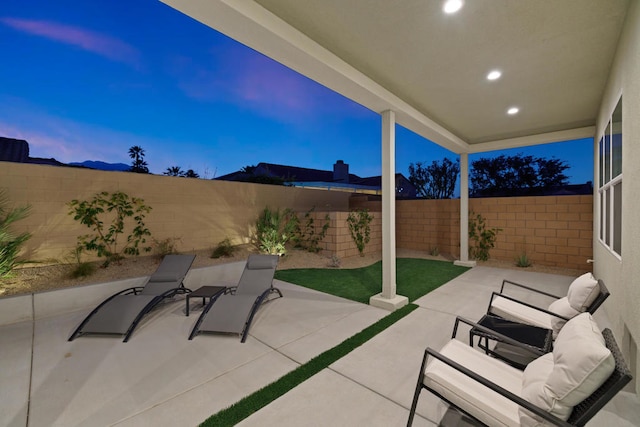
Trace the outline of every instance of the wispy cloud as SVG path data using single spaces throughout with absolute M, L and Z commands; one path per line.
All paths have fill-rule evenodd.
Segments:
M 190 98 L 201 101 L 231 102 L 262 115 L 286 122 L 301 122 L 326 114 L 335 114 L 353 116 L 362 114 L 362 108 L 301 75 L 260 54 L 242 47 L 214 48 L 209 58 L 209 63 L 198 62 L 188 57 L 174 57 L 171 66 L 171 72 L 178 80 L 178 86 Z
M 121 40 L 104 34 L 79 27 L 71 26 L 49 21 L 23 19 L 8 17 L 0 17 L 0 22 L 16 30 L 26 33 L 46 38 L 54 41 L 71 45 L 101 56 L 113 61 L 124 63 L 137 68 L 141 66 L 140 54 L 138 50 L 132 46 Z

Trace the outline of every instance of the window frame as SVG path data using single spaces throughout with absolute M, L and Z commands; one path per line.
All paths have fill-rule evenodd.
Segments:
M 598 205 L 599 219 L 597 236 L 601 244 L 607 248 L 609 252 L 622 261 L 622 202 L 622 187 L 623 173 L 621 163 L 619 167 L 619 175 L 613 176 L 614 171 L 615 145 L 620 151 L 620 160 L 623 148 L 622 119 L 622 95 L 620 95 L 613 111 L 609 117 L 605 130 L 598 141 L 598 170 L 599 174 L 598 181 Z M 615 126 L 619 127 L 620 144 L 614 144 L 614 130 Z M 614 122 L 614 117 L 617 111 L 620 117 L 619 122 Z M 618 195 L 620 200 L 615 199 Z M 619 242 L 616 240 L 619 235 Z

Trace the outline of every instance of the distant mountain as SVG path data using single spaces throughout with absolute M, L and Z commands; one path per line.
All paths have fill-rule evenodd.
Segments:
M 87 160 L 82 162 L 75 162 L 69 163 L 69 165 L 76 166 L 81 166 L 93 169 L 108 171 L 129 171 L 131 167 L 130 165 L 122 163 L 110 163 L 99 161 L 91 161 Z

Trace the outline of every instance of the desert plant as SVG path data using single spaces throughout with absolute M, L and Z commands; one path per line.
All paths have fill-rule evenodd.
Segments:
M 297 225 L 297 217 L 289 208 L 283 211 L 275 210 L 265 207 L 258 219 L 256 223 L 256 232 L 257 244 L 260 250 L 268 254 L 276 254 L 281 256 L 286 253 L 286 244 L 294 235 Z
M 438 246 L 435 246 L 431 248 L 430 253 L 431 256 L 438 256 L 440 254 Z
M 325 222 L 320 228 L 316 226 L 312 213 L 315 209 L 315 206 L 305 213 L 303 222 L 296 221 L 296 227 L 293 239 L 297 246 L 313 253 L 318 253 L 323 249 L 318 245 L 324 238 L 330 226 L 330 217 L 328 213 L 324 217 Z
M 334 268 L 339 268 L 341 265 L 341 259 L 335 254 L 331 256 L 331 257 L 329 260 L 328 266 Z
M 0 190 L 0 278 L 10 277 L 12 271 L 16 266 L 26 261 L 18 261 L 18 256 L 21 246 L 31 237 L 30 233 L 26 232 L 16 235 L 10 231 L 11 225 L 15 222 L 23 219 L 29 215 L 30 209 L 28 205 L 15 208 L 9 208 L 9 200 L 4 190 Z
M 370 224 L 373 219 L 373 217 L 367 209 L 358 209 L 350 212 L 347 218 L 347 223 L 351 236 L 355 243 L 359 252 L 360 256 L 364 256 L 364 251 L 366 244 L 368 244 L 370 240 Z
M 221 241 L 218 244 L 211 254 L 211 258 L 231 257 L 235 251 L 236 248 L 232 246 L 229 238 L 226 238 Z
M 71 252 L 70 257 L 75 264 L 75 265 L 70 272 L 69 275 L 72 278 L 88 277 L 94 273 L 96 269 L 96 265 L 90 262 L 82 261 L 82 254 L 85 248 L 80 244 L 78 243 L 75 249 Z
M 163 259 L 165 255 L 172 254 L 177 254 L 177 241 L 180 240 L 179 238 L 170 237 L 160 240 L 152 239 L 155 247 L 155 252 L 157 256 L 161 259 Z
M 498 228 L 488 228 L 486 224 L 486 219 L 481 214 L 477 214 L 472 211 L 469 218 L 469 239 L 474 242 L 469 248 L 469 254 L 472 259 L 483 261 L 489 260 L 489 251 L 494 247 L 498 232 L 503 231 Z
M 145 252 L 151 251 L 151 246 L 144 246 L 147 236 L 152 235 L 144 223 L 145 215 L 152 209 L 145 205 L 143 199 L 129 196 L 121 191 L 111 193 L 104 191 L 96 194 L 89 200 L 81 201 L 75 199 L 68 203 L 70 210 L 68 215 L 73 215 L 74 219 L 91 229 L 96 234 L 89 234 L 78 237 L 78 244 L 88 251 L 95 251 L 99 257 L 105 257 L 104 266 L 108 266 L 110 262 L 120 260 L 126 255 L 139 255 L 141 249 Z M 132 217 L 134 223 L 131 232 L 126 238 L 126 243 L 120 248 L 118 247 L 120 234 L 124 233 L 126 220 Z M 108 226 L 104 223 L 111 220 Z
M 526 253 L 527 252 L 522 252 L 521 254 L 516 257 L 516 266 L 518 267 L 525 268 L 531 266 L 532 264 Z

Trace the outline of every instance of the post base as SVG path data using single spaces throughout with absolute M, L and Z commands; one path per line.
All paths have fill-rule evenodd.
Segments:
M 383 297 L 382 293 L 373 296 L 370 298 L 369 303 L 370 305 L 390 311 L 394 311 L 408 304 L 408 298 L 404 296 L 398 295 L 391 299 Z
M 454 260 L 454 265 L 458 266 L 469 267 L 474 267 L 477 265 L 476 261 L 468 261 L 456 260 L 455 262 Z

